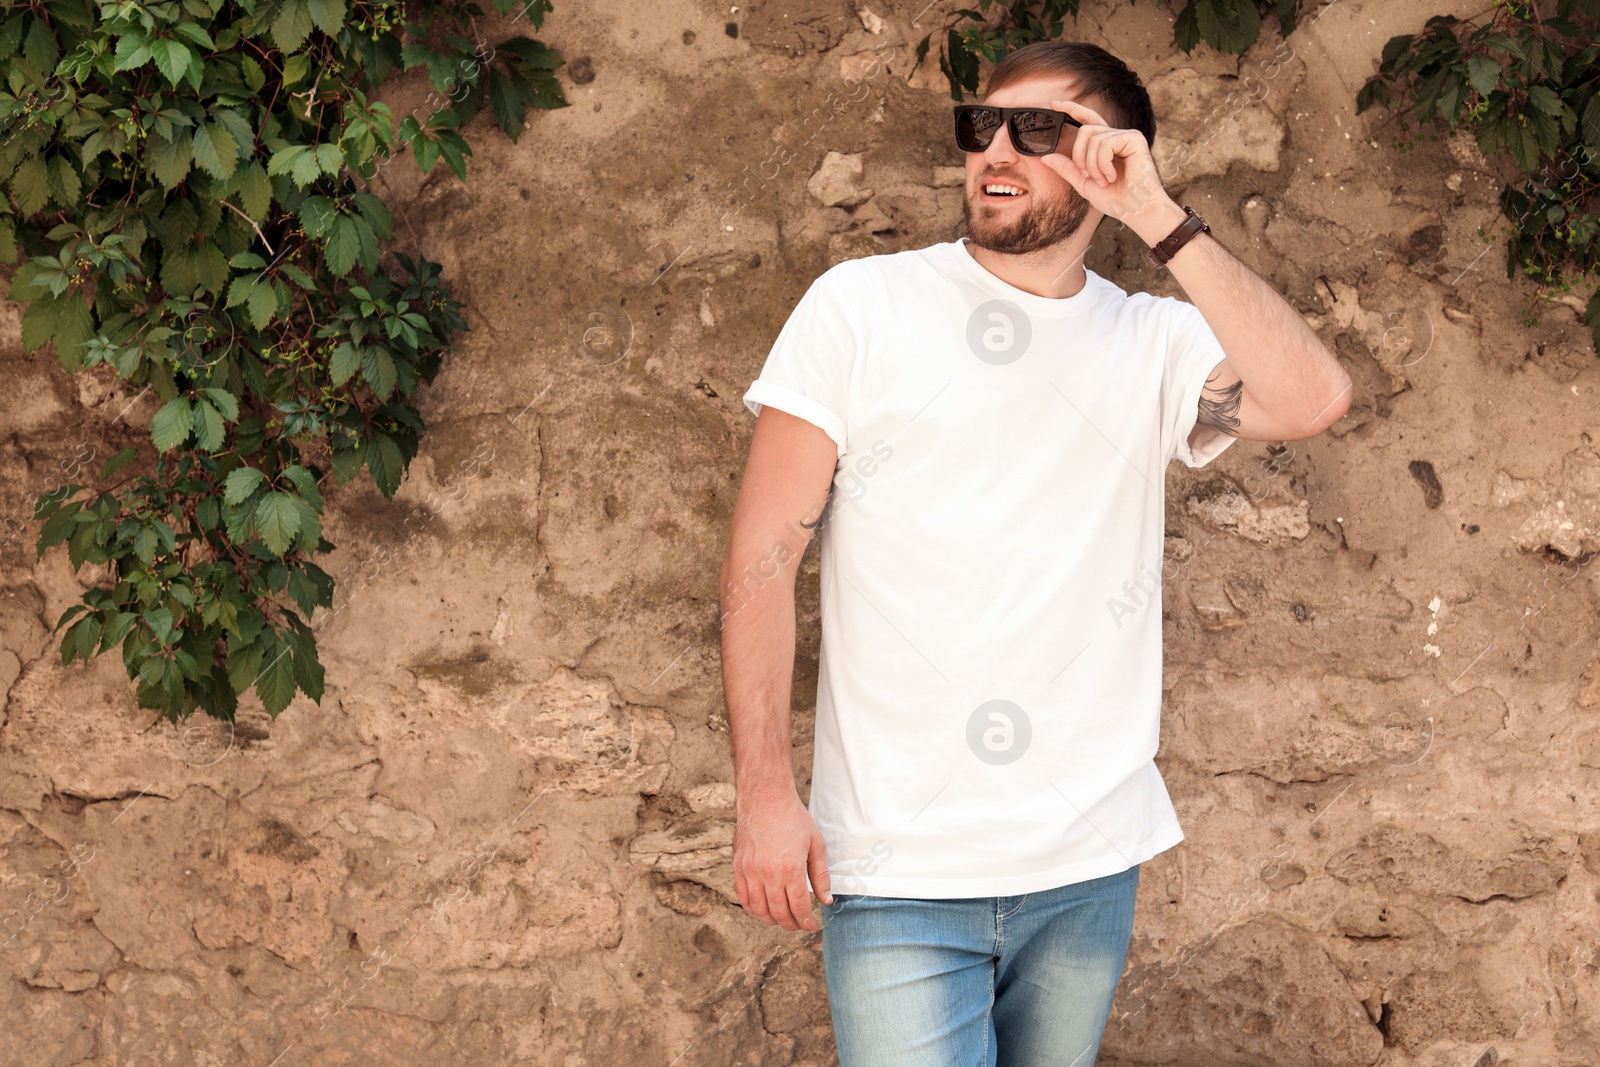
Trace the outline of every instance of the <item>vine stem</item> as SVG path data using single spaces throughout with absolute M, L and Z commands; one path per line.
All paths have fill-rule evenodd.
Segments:
M 271 254 L 277 255 L 257 223 L 241 210 L 225 199 L 221 199 L 219 202 L 232 210 L 247 222 L 253 229 Z

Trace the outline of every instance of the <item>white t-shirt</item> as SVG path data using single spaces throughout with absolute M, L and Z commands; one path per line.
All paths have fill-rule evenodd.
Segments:
M 768 404 L 820 426 L 840 449 L 831 498 L 820 525 L 821 641 L 810 810 L 825 840 L 833 892 L 924 898 L 1018 895 L 1118 873 L 1178 843 L 1184 836 L 1156 765 L 1163 672 L 1160 585 L 1164 539 L 1164 469 L 1174 456 L 1201 467 L 1234 442 L 1224 435 L 1190 452 L 1201 384 L 1225 354 L 1196 307 L 1176 299 L 1126 292 L 1089 270 L 1083 290 L 1068 298 L 1044 298 L 1003 283 L 956 241 L 840 263 L 817 278 L 789 318 L 744 402 L 755 415 Z

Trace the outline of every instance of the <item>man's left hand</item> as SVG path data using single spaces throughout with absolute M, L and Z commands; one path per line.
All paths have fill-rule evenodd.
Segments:
M 1080 121 L 1070 155 L 1057 152 L 1041 157 L 1044 163 L 1063 177 L 1095 209 L 1135 230 L 1150 246 L 1160 241 L 1185 217 L 1183 211 L 1164 190 L 1147 141 L 1139 130 L 1113 128 L 1092 108 L 1074 101 L 1054 100 L 1052 106 Z

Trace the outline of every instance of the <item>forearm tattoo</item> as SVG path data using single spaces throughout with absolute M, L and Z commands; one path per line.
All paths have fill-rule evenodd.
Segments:
M 1197 422 L 1232 437 L 1241 424 L 1237 414 L 1242 403 L 1243 379 L 1219 390 L 1211 390 L 1208 385 L 1203 388 L 1198 404 L 1199 411 Z M 1208 391 L 1215 396 L 1206 396 Z

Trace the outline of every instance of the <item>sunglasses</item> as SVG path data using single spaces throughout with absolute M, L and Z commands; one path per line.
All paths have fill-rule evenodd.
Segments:
M 1020 154 L 1040 156 L 1056 151 L 1063 127 L 1074 130 L 1084 124 L 1064 113 L 1044 108 L 1004 107 L 985 105 L 961 105 L 955 107 L 956 139 L 959 147 L 966 152 L 979 152 L 988 148 L 1002 123 L 1006 124 L 1012 144 Z

